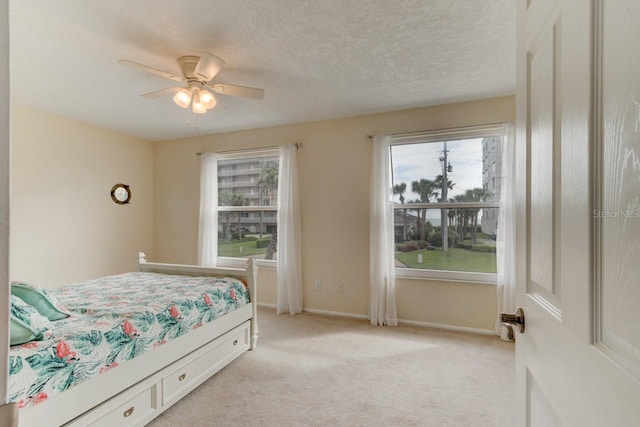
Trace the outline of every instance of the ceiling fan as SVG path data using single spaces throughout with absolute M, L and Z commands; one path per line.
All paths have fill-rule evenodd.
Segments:
M 118 63 L 138 68 L 144 71 L 184 84 L 144 94 L 142 96 L 148 98 L 156 98 L 174 93 L 173 99 L 176 104 L 183 108 L 188 108 L 190 104 L 194 114 L 203 114 L 217 105 L 223 107 L 212 93 L 256 99 L 263 99 L 264 95 L 263 89 L 220 83 L 211 82 L 225 64 L 221 58 L 205 51 L 200 57 L 191 55 L 181 56 L 176 60 L 183 76 L 177 75 L 128 60 L 120 60 Z

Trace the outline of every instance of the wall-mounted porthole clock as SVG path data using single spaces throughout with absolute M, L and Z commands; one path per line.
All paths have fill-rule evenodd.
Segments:
M 129 204 L 131 197 L 131 191 L 129 185 L 119 183 L 113 186 L 111 190 L 111 197 L 113 201 L 117 204 Z

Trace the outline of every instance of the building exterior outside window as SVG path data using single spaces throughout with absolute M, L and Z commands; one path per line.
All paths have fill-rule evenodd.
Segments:
M 483 175 L 483 188 L 492 192 L 492 200 L 499 201 L 501 188 L 502 154 L 502 137 L 486 137 L 482 139 L 483 154 L 485 153 L 483 160 L 485 173 Z M 488 209 L 483 214 L 481 222 L 482 231 L 487 234 L 493 235 L 497 232 L 498 220 L 498 209 Z

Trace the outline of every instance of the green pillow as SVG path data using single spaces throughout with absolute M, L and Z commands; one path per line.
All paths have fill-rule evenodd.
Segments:
M 49 320 L 53 321 L 63 319 L 71 315 L 63 309 L 58 307 L 55 299 L 48 295 L 46 291 L 36 286 L 21 282 L 11 282 L 11 294 L 20 298 L 29 305 L 35 308 L 38 312 Z
M 15 295 L 11 295 L 10 326 L 10 345 L 17 345 L 26 343 L 31 341 L 44 339 L 50 336 L 53 330 L 53 324 L 47 318 L 43 316 L 33 307 L 27 304 L 21 299 Z

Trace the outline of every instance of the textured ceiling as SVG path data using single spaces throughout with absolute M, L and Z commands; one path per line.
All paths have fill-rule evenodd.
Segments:
M 186 136 L 380 112 L 510 94 L 515 92 L 515 10 L 513 0 L 265 0 L 108 0 L 10 0 L 12 95 L 15 102 L 150 140 L 172 139 Z M 170 98 L 145 99 L 138 95 L 172 86 L 174 82 L 116 63 L 120 59 L 127 59 L 179 74 L 175 58 L 189 54 L 199 55 L 205 49 L 228 63 L 213 81 L 264 88 L 266 97 L 260 101 L 220 96 L 227 110 L 198 116 L 198 130 L 187 124 L 195 120 L 195 115 L 176 106 Z

